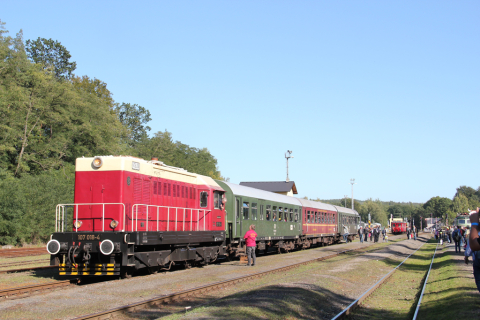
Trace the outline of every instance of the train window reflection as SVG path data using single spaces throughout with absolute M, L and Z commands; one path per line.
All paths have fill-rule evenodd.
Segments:
M 269 221 L 270 221 L 271 217 L 271 205 L 266 205 L 266 220 Z
M 249 203 L 247 202 L 243 202 L 243 218 L 244 220 L 248 220 L 249 218 Z

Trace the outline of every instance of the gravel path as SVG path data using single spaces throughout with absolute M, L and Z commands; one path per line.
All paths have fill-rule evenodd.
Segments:
M 178 270 L 146 276 L 138 276 L 131 279 L 105 281 L 46 293 L 21 299 L 0 301 L 0 319 L 67 319 L 77 316 L 102 311 L 123 305 L 183 290 L 218 281 L 267 270 L 278 267 L 309 260 L 331 254 L 332 252 L 359 247 L 367 247 L 372 243 L 362 244 L 356 242 L 320 248 L 317 248 L 284 254 L 272 255 L 257 257 L 257 267 L 247 267 L 237 261 L 212 265 L 201 268 L 194 268 L 187 270 Z M 328 283 L 330 277 L 336 277 L 335 272 L 344 274 L 353 269 L 352 264 L 360 262 L 361 257 L 353 258 L 345 256 L 334 259 L 339 261 L 340 265 L 334 268 L 331 274 L 315 275 L 316 279 L 321 278 L 323 282 Z M 318 265 L 317 269 L 322 270 L 333 269 L 328 266 L 330 260 L 313 265 Z M 405 247 L 406 251 L 411 245 L 405 245 L 414 241 L 410 240 L 389 246 Z M 357 279 L 346 279 L 351 284 L 355 286 Z M 370 275 L 365 275 L 364 279 L 369 279 Z M 296 289 L 297 285 L 293 284 L 292 289 Z M 304 283 L 300 285 L 310 287 Z M 375 256 L 377 253 L 367 255 Z M 389 237 L 393 240 L 397 237 Z

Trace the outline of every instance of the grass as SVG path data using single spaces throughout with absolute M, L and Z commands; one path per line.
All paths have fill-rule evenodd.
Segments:
M 456 255 L 449 247 L 443 248 L 439 246 L 422 301 L 421 307 L 417 319 L 427 320 L 456 319 L 460 316 L 469 319 L 478 319 L 480 315 L 479 309 L 480 305 L 478 292 L 471 274 L 472 266 L 466 267 L 463 262 L 463 256 Z M 436 244 L 431 242 L 423 247 L 392 275 L 390 279 L 369 297 L 362 306 L 351 315 L 348 319 L 391 319 L 395 320 L 412 319 L 420 295 Z

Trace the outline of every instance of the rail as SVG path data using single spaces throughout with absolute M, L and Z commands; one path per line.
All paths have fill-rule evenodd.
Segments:
M 392 275 L 402 264 L 414 254 L 422 247 L 427 243 L 425 242 L 409 255 L 398 265 L 384 276 L 366 291 L 358 298 L 334 317 L 331 320 L 343 319 L 346 315 L 349 315 L 352 310 L 360 304 L 374 291 Z
M 413 320 L 416 320 L 421 304 L 422 299 L 424 294 L 430 273 L 435 257 L 437 249 L 438 249 L 438 243 L 435 249 L 429 269 L 425 279 L 421 294 L 420 295 L 415 312 L 413 318 Z
M 139 208 L 146 207 L 146 231 L 148 231 L 148 222 L 149 208 L 156 209 L 157 217 L 156 222 L 156 231 L 160 231 L 159 226 L 160 219 L 159 218 L 160 209 L 167 209 L 166 231 L 170 231 L 170 223 L 174 221 L 170 219 L 170 210 L 175 208 L 175 230 L 173 231 L 178 231 L 178 212 L 179 210 L 183 211 L 182 227 L 182 231 L 185 231 L 185 224 L 186 220 L 185 217 L 187 210 L 190 210 L 190 230 L 186 231 L 200 231 L 200 220 L 203 219 L 203 230 L 206 230 L 205 219 L 206 221 L 206 215 L 211 212 L 204 209 L 199 209 L 176 207 L 164 206 L 137 204 L 132 205 L 132 232 L 134 229 L 134 223 L 135 225 L 135 231 L 138 231 L 138 214 Z M 197 214 L 197 220 L 193 221 L 193 214 L 196 210 Z M 196 222 L 196 230 L 193 230 L 193 223 Z M 203 216 L 199 216 L 201 211 L 203 212 Z M 133 219 L 133 213 L 135 213 L 135 219 Z

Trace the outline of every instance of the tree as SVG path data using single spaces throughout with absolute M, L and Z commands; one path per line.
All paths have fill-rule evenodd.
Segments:
M 383 206 L 379 200 L 374 201 L 371 199 L 369 199 L 362 203 L 362 207 L 360 209 L 359 213 L 362 219 L 362 221 L 368 222 L 368 215 L 370 212 L 371 218 L 372 220 L 379 223 L 385 227 L 388 223 L 387 215 L 385 210 Z
M 129 133 L 126 138 L 127 145 L 131 147 L 135 147 L 139 143 L 148 138 L 148 133 L 146 132 L 151 130 L 150 126 L 146 126 L 147 123 L 152 120 L 150 117 L 151 115 L 149 111 L 143 107 L 136 104 L 123 103 L 115 105 L 115 110 L 120 121 L 127 129 Z
M 37 64 L 41 64 L 46 68 L 52 68 L 57 79 L 70 79 L 72 73 L 76 68 L 76 62 L 70 62 L 71 55 L 67 49 L 59 42 L 55 40 L 42 38 L 39 37 L 37 40 L 26 40 L 26 49 L 28 57 Z
M 469 203 L 468 199 L 464 194 L 460 193 L 455 197 L 453 201 L 453 211 L 456 213 L 463 213 L 468 212 L 469 207 Z
M 100 154 L 115 154 L 121 149 L 120 139 L 125 130 L 117 118 L 107 94 L 99 96 L 98 92 L 90 92 L 69 81 L 59 81 L 51 70 L 28 60 L 23 44 L 22 33 L 15 38 L 0 36 L 0 119 L 0 163 L 3 168 L 8 168 L 17 177 L 25 173 L 37 173 L 47 170 L 62 167 L 65 161 L 74 164 L 76 157 Z

